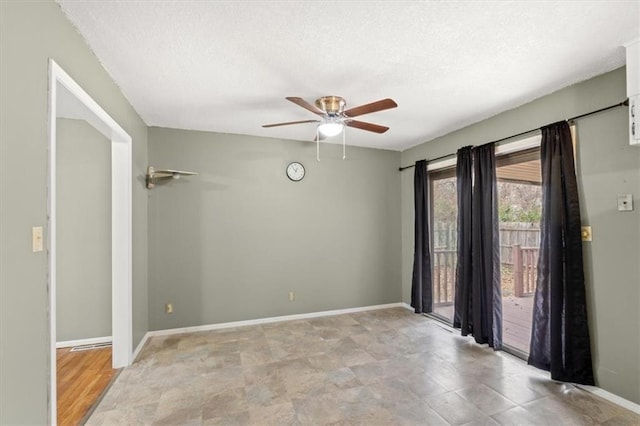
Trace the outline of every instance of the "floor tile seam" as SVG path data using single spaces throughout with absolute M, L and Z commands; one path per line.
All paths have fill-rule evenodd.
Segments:
M 511 406 L 499 409 L 498 411 L 493 411 L 490 413 L 486 411 L 480 406 L 479 406 L 468 400 L 467 401 L 471 403 L 483 413 L 489 417 L 496 416 L 509 410 L 517 407 L 521 407 L 521 405 L 515 403 Z
M 449 404 L 445 402 L 441 404 L 429 403 L 429 401 L 424 401 L 430 409 L 431 409 L 444 419 L 447 423 L 449 423 L 446 419 L 441 413 L 443 409 L 442 405 L 447 405 Z M 487 414 L 476 408 L 475 405 L 471 404 L 474 408 L 474 409 L 478 411 L 482 414 L 486 415 Z M 459 424 L 464 424 L 469 422 L 465 422 L 463 423 L 456 423 Z M 451 391 L 452 394 L 455 391 Z M 465 400 L 465 402 L 469 402 L 467 401 Z
M 537 395 L 539 396 L 531 400 L 529 400 L 523 403 L 522 404 L 517 402 L 510 398 L 490 383 L 483 382 L 483 384 L 484 384 L 496 392 L 512 402 L 517 405 L 521 405 L 536 401 L 543 398 L 548 395 L 542 394 L 534 389 L 528 386 L 525 386 L 527 389 Z
M 500 424 L 502 424 L 498 421 L 498 417 L 504 413 L 510 410 L 517 408 L 524 408 L 519 405 L 516 404 L 515 406 L 509 407 L 505 409 L 492 414 L 488 414 L 486 415 L 497 423 Z
M 515 406 L 519 406 L 522 404 L 520 404 L 516 401 L 515 401 L 508 396 L 496 389 L 495 389 L 488 384 L 483 382 L 480 383 L 493 391 L 498 395 L 507 400 L 507 401 L 511 403 Z M 533 400 L 527 402 L 531 402 L 541 398 L 537 398 Z M 541 395 L 542 398 L 545 395 Z M 507 410 L 502 410 L 505 411 Z

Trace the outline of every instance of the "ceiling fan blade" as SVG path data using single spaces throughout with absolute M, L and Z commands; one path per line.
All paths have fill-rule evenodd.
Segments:
M 320 120 L 304 120 L 302 121 L 298 121 L 288 122 L 269 124 L 261 126 L 264 128 L 267 128 L 281 126 L 291 125 L 295 124 L 314 123 L 320 122 Z
M 325 115 L 324 111 L 309 103 L 303 99 L 299 97 L 286 97 L 286 99 L 302 107 L 315 114 L 320 115 Z
M 344 115 L 348 117 L 354 117 L 366 114 L 384 110 L 391 109 L 397 107 L 397 104 L 391 99 L 387 98 L 374 102 L 356 107 L 344 111 Z
M 356 128 L 377 133 L 383 133 L 390 129 L 387 127 L 371 123 L 354 120 L 345 120 L 345 125 Z

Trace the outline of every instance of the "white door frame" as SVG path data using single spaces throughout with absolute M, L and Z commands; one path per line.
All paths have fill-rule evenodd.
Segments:
M 78 84 L 51 58 L 49 64 L 49 144 L 48 203 L 48 266 L 50 363 L 49 374 L 49 424 L 56 424 L 57 416 L 56 372 L 56 170 L 56 125 L 58 100 L 57 95 L 58 83 L 68 90 L 87 110 L 86 120 L 101 133 L 111 141 L 112 187 L 112 307 L 113 368 L 120 368 L 130 365 L 132 357 L 132 139 Z M 91 176 L 78 176 L 78 179 L 91 179 Z

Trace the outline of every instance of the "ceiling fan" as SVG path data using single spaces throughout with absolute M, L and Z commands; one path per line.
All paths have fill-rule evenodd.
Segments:
M 319 162 L 319 141 L 327 137 L 332 137 L 342 133 L 343 135 L 343 160 L 345 157 L 345 138 L 344 127 L 346 126 L 381 134 L 390 129 L 388 127 L 352 119 L 353 117 L 394 108 L 398 106 L 393 100 L 388 98 L 345 110 L 346 102 L 344 98 L 337 96 L 324 96 L 315 100 L 315 105 L 311 104 L 299 97 L 286 97 L 287 100 L 319 116 L 320 119 L 277 123 L 264 125 L 261 127 L 266 128 L 298 124 L 311 123 L 321 123 L 317 126 L 315 142 L 318 142 L 317 153 L 317 159 Z
M 331 137 L 337 135 L 343 130 L 344 126 L 352 127 L 377 133 L 385 133 L 389 128 L 381 125 L 355 120 L 352 118 L 362 115 L 385 110 L 397 107 L 397 105 L 393 100 L 389 98 L 345 110 L 346 102 L 344 98 L 337 96 L 325 96 L 319 98 L 315 101 L 315 105 L 311 104 L 299 97 L 286 97 L 286 99 L 296 104 L 321 117 L 321 119 L 278 123 L 263 125 L 264 128 L 307 123 L 319 123 L 318 130 L 320 134 L 326 137 Z

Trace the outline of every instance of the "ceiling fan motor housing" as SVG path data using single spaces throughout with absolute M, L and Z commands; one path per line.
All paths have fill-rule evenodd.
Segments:
M 346 102 L 344 98 L 337 96 L 323 96 L 325 97 L 318 98 L 315 102 L 316 106 L 331 116 L 342 114 L 343 113 Z

